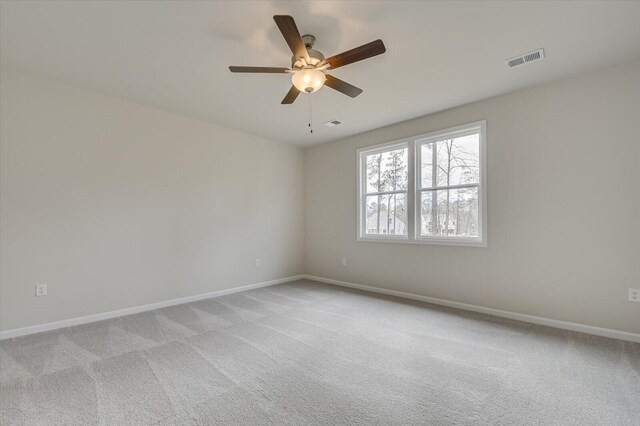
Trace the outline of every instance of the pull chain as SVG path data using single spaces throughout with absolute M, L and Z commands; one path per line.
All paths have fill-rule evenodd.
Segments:
M 308 125 L 310 129 L 310 133 L 313 133 L 312 120 L 312 105 L 311 98 L 311 94 L 310 92 L 308 97 L 309 99 L 309 123 Z

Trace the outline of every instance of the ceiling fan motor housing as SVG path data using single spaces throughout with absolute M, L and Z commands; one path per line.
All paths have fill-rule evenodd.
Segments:
M 315 36 L 307 34 L 307 35 L 302 36 L 302 39 L 308 54 L 309 58 L 308 64 L 314 66 L 314 67 L 325 59 L 325 56 L 319 51 L 313 49 L 313 44 L 314 46 L 316 40 Z M 294 55 L 291 60 L 293 69 L 299 69 L 304 68 L 304 64 Z

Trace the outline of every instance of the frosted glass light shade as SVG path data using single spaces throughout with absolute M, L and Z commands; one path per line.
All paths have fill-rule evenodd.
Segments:
M 299 91 L 304 92 L 311 93 L 316 91 L 320 89 L 323 85 L 326 79 L 326 77 L 324 73 L 318 70 L 312 69 L 304 69 L 294 73 L 292 77 L 292 83 Z

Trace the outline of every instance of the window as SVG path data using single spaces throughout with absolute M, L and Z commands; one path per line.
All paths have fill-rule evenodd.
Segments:
M 365 184 L 363 197 L 364 229 L 364 235 L 371 235 L 390 238 L 406 237 L 408 230 L 407 223 L 408 211 L 407 207 L 408 191 L 408 146 L 405 142 L 401 144 L 386 146 L 381 149 L 367 151 L 361 159 L 364 163 L 362 180 Z
M 358 207 L 358 241 L 382 241 L 435 244 L 486 246 L 485 122 L 483 121 L 393 142 L 360 149 L 358 155 L 359 202 Z

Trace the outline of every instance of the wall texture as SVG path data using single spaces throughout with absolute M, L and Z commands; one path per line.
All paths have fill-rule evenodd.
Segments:
M 1 94 L 0 329 L 6 330 L 219 290 L 303 273 L 303 154 L 301 149 L 113 98 L 2 69 Z M 34 297 L 35 283 L 48 283 L 48 297 Z M 255 267 L 255 258 L 263 260 L 260 268 Z
M 308 149 L 305 153 L 305 268 L 307 274 L 532 315 L 631 332 L 640 333 L 640 304 L 627 302 L 627 288 L 640 286 L 640 141 L 638 128 L 640 118 L 640 61 L 485 100 Z M 356 148 L 454 126 L 487 119 L 488 194 L 488 248 L 480 248 L 361 242 L 356 242 Z M 348 266 L 341 266 L 341 256 L 348 257 Z

